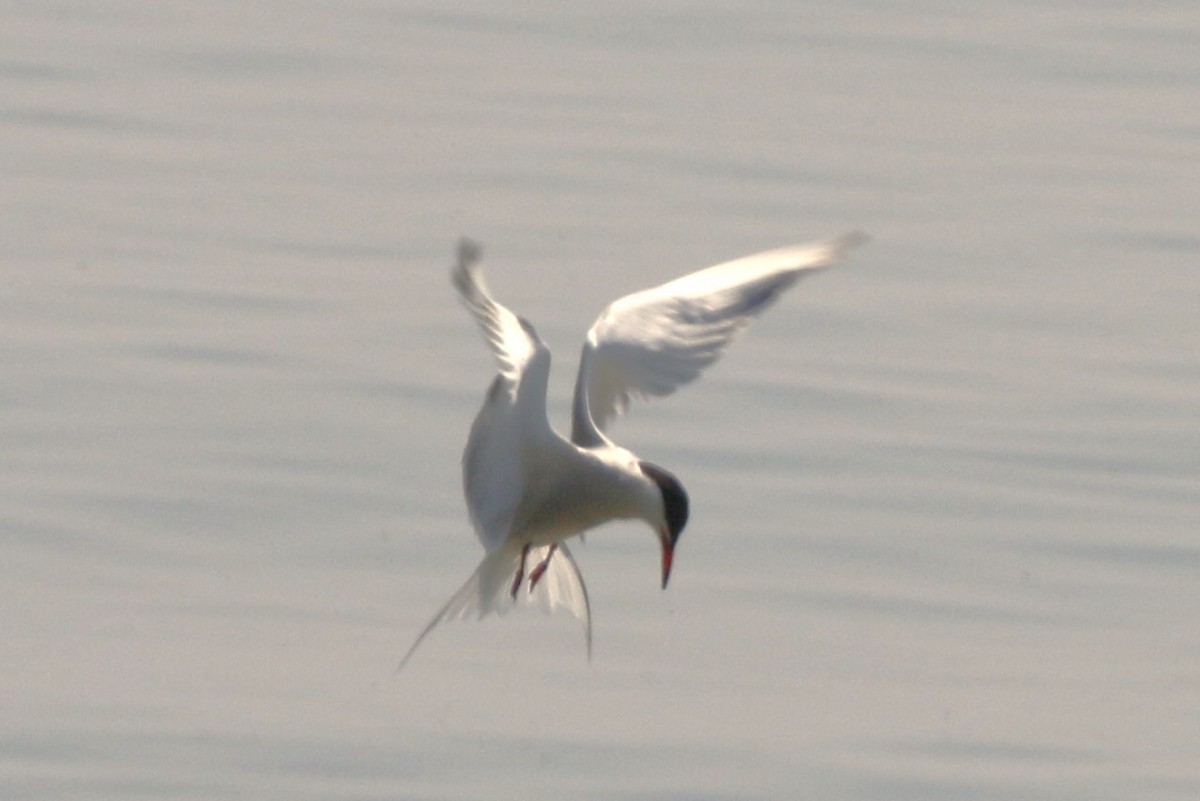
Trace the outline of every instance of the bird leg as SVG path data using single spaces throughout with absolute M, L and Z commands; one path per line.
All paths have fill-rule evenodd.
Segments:
M 557 543 L 553 543 L 549 546 L 549 550 L 545 559 L 541 562 L 530 572 L 529 579 L 529 589 L 531 593 L 538 582 L 547 569 L 552 558 L 557 548 Z
M 531 545 L 527 543 L 522 546 L 519 564 L 512 583 L 510 594 L 513 600 L 515 600 L 524 575 L 527 556 Z

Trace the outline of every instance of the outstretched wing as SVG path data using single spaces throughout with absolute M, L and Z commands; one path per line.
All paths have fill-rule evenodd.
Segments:
M 464 304 L 478 324 L 490 349 L 497 360 L 500 374 L 510 390 L 514 392 L 527 366 L 543 345 L 530 324 L 505 307 L 495 302 L 489 293 L 478 266 L 482 253 L 481 244 L 463 237 L 458 244 L 456 264 L 451 278 Z
M 521 455 L 522 442 L 532 439 L 549 429 L 545 408 L 550 353 L 529 323 L 492 299 L 487 290 L 477 266 L 481 251 L 479 244 L 465 239 L 460 242 L 453 281 L 465 305 L 477 322 L 498 364 L 498 372 L 474 421 L 463 456 L 464 494 L 475 531 L 489 552 L 504 543 L 525 485 L 524 467 Z
M 717 359 L 733 338 L 801 276 L 834 265 L 847 249 L 866 240 L 863 234 L 854 232 L 828 242 L 788 247 L 764 252 L 704 269 L 655 288 L 628 295 L 612 303 L 598 318 L 587 335 L 575 388 L 572 440 L 581 445 L 595 445 L 605 440 L 602 432 L 613 418 L 624 412 L 633 397 L 666 396 L 692 380 Z

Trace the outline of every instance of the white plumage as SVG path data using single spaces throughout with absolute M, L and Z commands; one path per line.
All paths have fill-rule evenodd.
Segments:
M 546 397 L 551 355 L 531 325 L 490 297 L 477 266 L 482 250 L 472 240 L 461 240 L 452 281 L 479 325 L 499 367 L 471 430 L 463 457 L 464 491 L 472 524 L 487 553 L 475 572 L 422 631 L 400 664 L 402 668 L 428 633 L 444 620 L 505 611 L 523 596 L 550 610 L 565 608 L 583 622 L 589 655 L 591 650 L 590 610 L 585 585 L 564 540 L 613 519 L 642 519 L 657 531 L 662 549 L 662 582 L 666 588 L 674 547 L 688 516 L 687 494 L 674 476 L 610 441 L 605 428 L 636 398 L 667 395 L 692 380 L 717 359 L 736 334 L 802 276 L 836 264 L 846 250 L 866 238 L 855 232 L 829 242 L 776 249 L 727 262 L 619 299 L 602 312 L 587 334 L 575 387 L 570 441 L 554 431 L 547 420 Z

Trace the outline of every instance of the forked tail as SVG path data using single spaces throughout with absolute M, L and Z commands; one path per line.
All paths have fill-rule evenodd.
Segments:
M 534 603 L 547 612 L 564 608 L 583 623 L 589 661 L 591 657 L 592 642 L 589 603 L 585 585 L 576 563 L 565 545 L 561 543 L 551 552 L 550 546 L 531 547 L 526 556 L 529 563 L 536 565 L 549 558 L 547 569 L 531 590 L 527 584 L 520 588 L 514 601 L 511 592 L 512 583 L 521 562 L 521 545 L 509 542 L 487 554 L 471 576 L 424 628 L 397 667 L 396 673 L 403 669 L 426 636 L 442 622 L 470 617 L 480 619 L 493 612 L 503 614 L 523 598 Z

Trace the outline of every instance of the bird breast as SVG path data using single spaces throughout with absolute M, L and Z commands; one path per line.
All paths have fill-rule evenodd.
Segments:
M 528 489 L 515 516 L 512 536 L 536 544 L 546 544 L 563 540 L 612 520 L 645 517 L 647 509 L 642 477 L 612 460 L 601 458 L 592 452 L 572 447 L 562 458 L 530 465 Z

